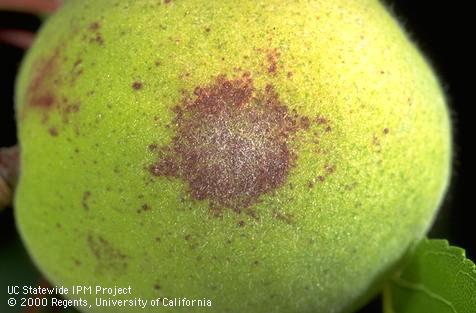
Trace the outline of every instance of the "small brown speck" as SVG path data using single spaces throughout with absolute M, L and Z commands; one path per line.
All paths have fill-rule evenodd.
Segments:
M 85 191 L 83 194 L 82 201 L 82 205 L 85 210 L 88 211 L 89 209 L 88 201 L 91 195 L 91 192 L 89 191 Z
M 139 214 L 143 212 L 150 211 L 151 209 L 151 207 L 147 204 L 143 204 L 140 209 L 137 210 L 137 214 L 138 212 Z
M 240 227 L 244 227 L 245 226 L 245 222 L 242 220 L 241 219 L 238 223 L 239 228 Z
M 136 82 L 133 82 L 132 87 L 134 90 L 139 90 L 143 88 L 143 83 L 138 81 L 134 81 Z
M 58 136 L 58 130 L 54 127 L 50 127 L 48 131 L 51 136 L 56 137 Z
M 331 174 L 335 172 L 335 166 L 333 165 L 326 165 L 325 168 L 325 170 L 327 174 Z
M 161 286 L 157 283 L 155 284 L 154 285 L 154 289 L 156 290 L 160 290 L 161 288 Z
M 89 29 L 93 31 L 97 31 L 100 27 L 101 26 L 99 22 L 96 21 L 94 22 L 89 25 Z
M 384 134 L 388 134 L 390 130 L 388 129 L 390 128 L 384 128 L 383 132 Z

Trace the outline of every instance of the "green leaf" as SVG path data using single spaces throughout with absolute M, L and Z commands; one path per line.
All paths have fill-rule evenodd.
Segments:
M 19 238 L 13 238 L 0 246 L 0 312 L 9 312 L 14 313 L 24 311 L 19 305 L 12 307 L 7 306 L 7 300 L 12 297 L 18 300 L 18 296 L 12 296 L 7 293 L 7 286 L 33 286 L 37 285 L 40 275 L 30 259 Z
M 424 239 L 416 248 L 412 257 L 406 265 L 386 286 L 383 293 L 384 299 L 384 313 L 476 313 L 476 265 L 465 257 L 465 251 L 461 248 L 449 246 L 447 240 L 434 240 Z

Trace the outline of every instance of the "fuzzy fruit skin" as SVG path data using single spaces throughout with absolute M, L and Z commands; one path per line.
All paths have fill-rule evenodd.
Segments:
M 18 81 L 16 98 L 22 169 L 15 201 L 18 228 L 35 262 L 53 284 L 68 286 L 75 285 L 132 286 L 132 295 L 122 297 L 212 299 L 212 308 L 148 307 L 143 311 L 132 307 L 79 307 L 85 312 L 341 312 L 350 309 L 372 293 L 413 242 L 423 237 L 431 224 L 448 183 L 451 154 L 450 124 L 444 97 L 432 70 L 385 9 L 376 1 L 319 0 L 307 1 L 254 0 L 230 1 L 174 0 L 164 4 L 157 1 L 70 1 L 46 23 L 23 64 Z M 170 146 L 179 126 L 174 108 L 188 95 L 193 99 L 195 87 L 212 88 L 221 74 L 235 81 L 248 74 L 257 93 L 271 85 L 281 104 L 310 119 L 310 125 L 294 132 L 286 144 L 297 158 L 277 188 L 260 195 L 239 213 L 221 202 L 213 211 L 210 198 L 196 199 L 186 178 L 170 175 L 152 175 L 150 168 L 158 161 L 157 147 Z M 92 303 L 95 295 L 80 295 Z

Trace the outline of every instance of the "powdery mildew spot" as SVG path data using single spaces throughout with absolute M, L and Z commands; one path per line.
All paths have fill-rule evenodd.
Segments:
M 231 79 L 221 76 L 209 85 L 196 87 L 192 96 L 185 96 L 181 103 L 174 107 L 176 132 L 170 145 L 157 148 L 157 161 L 148 168 L 152 175 L 181 179 L 187 183 L 191 198 L 195 200 L 208 200 L 213 210 L 227 208 L 240 212 L 258 202 L 261 195 L 270 193 L 284 185 L 291 169 L 295 164 L 297 157 L 288 144 L 294 140 L 299 130 L 308 130 L 310 118 L 299 116 L 296 112 L 292 112 L 281 102 L 277 93 L 272 85 L 267 85 L 264 90 L 256 90 L 250 74 L 246 72 L 242 77 Z

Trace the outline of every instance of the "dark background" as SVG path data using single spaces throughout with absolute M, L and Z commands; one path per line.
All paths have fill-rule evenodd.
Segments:
M 476 236 L 473 230 L 471 208 L 475 206 L 469 201 L 467 190 L 471 185 L 473 174 L 470 170 L 471 136 L 468 132 L 470 122 L 469 84 L 475 82 L 468 79 L 466 74 L 470 69 L 469 44 L 474 34 L 471 29 L 469 14 L 471 8 L 463 6 L 464 1 L 441 1 L 387 0 L 388 5 L 432 63 L 441 80 L 449 100 L 453 121 L 455 153 L 451 188 L 435 226 L 429 236 L 433 238 L 447 237 L 451 244 L 465 248 L 469 258 L 476 260 Z M 9 146 L 16 143 L 13 103 L 14 79 L 23 55 L 23 50 L 0 43 L 0 146 Z M 18 28 L 36 30 L 40 24 L 40 20 L 35 16 L 17 13 L 0 11 L 0 28 Z M 0 249 L 18 238 L 14 227 L 12 210 L 6 210 L 0 214 Z M 381 312 L 380 299 L 377 298 L 361 312 Z

